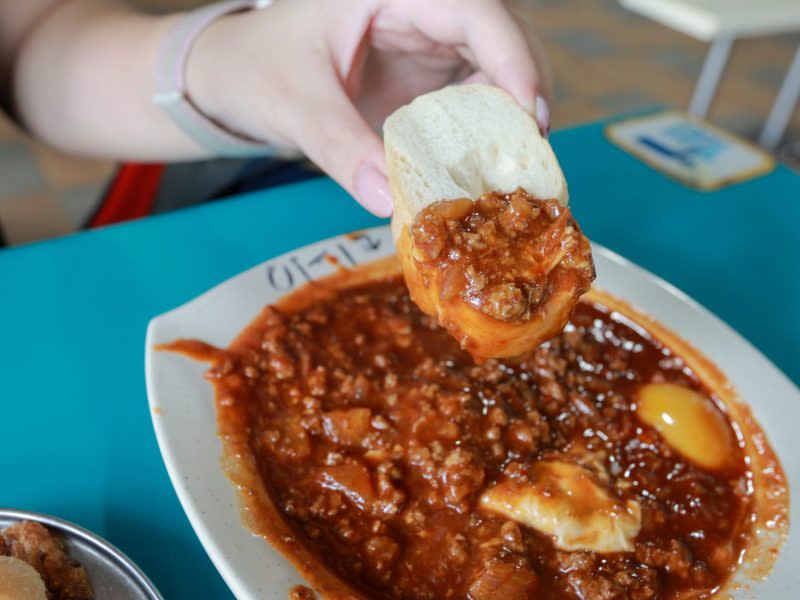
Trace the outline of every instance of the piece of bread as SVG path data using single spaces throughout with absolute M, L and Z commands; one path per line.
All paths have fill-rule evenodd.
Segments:
M 0 600 L 47 600 L 45 584 L 37 571 L 27 563 L 15 557 L 9 556 L 0 556 Z
M 411 297 L 423 312 L 437 319 L 476 360 L 520 355 L 558 333 L 567 322 L 577 300 L 588 288 L 595 275 L 589 244 L 566 209 L 568 220 L 553 248 L 575 248 L 568 258 L 553 255 L 557 275 L 546 274 L 533 284 L 547 286 L 546 300 L 528 317 L 515 321 L 495 319 L 479 310 L 462 296 L 453 298 L 443 291 L 449 286 L 442 266 L 421 260 L 411 234 L 417 216 L 428 206 L 439 201 L 466 198 L 473 201 L 490 192 L 510 194 L 521 188 L 536 200 L 555 200 L 564 208 L 568 203 L 567 184 L 550 144 L 541 136 L 535 120 L 504 91 L 485 85 L 457 85 L 424 95 L 390 115 L 383 128 L 389 179 L 394 203 L 392 231 Z
M 568 204 L 567 184 L 551 146 L 541 135 L 533 117 L 522 109 L 510 95 L 496 87 L 475 84 L 452 86 L 420 96 L 388 117 L 384 125 L 384 138 L 389 179 L 394 201 L 392 229 L 396 241 L 403 226 L 411 225 L 415 215 L 432 202 L 446 199 L 467 198 L 474 200 L 488 192 L 499 191 L 509 193 L 521 187 L 534 197 L 542 199 L 556 198 L 563 207 Z

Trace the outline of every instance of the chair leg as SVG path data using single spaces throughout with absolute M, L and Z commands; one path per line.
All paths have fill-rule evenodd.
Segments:
M 774 104 L 761 133 L 759 139 L 759 144 L 769 150 L 774 150 L 781 141 L 789 121 L 800 97 L 800 46 L 799 46 L 779 91 Z
M 689 108 L 689 112 L 699 117 L 706 117 L 717 87 L 725 68 L 734 40 L 732 36 L 720 36 L 713 41 L 707 55 L 698 80 Z

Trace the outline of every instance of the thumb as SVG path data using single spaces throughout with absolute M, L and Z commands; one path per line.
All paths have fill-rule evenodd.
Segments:
M 371 129 L 337 81 L 331 86 L 320 85 L 308 94 L 309 102 L 305 109 L 299 129 L 298 143 L 308 157 L 341 185 L 367 210 L 379 217 L 388 217 L 392 212 L 392 203 L 386 172 L 383 144 L 376 132 Z

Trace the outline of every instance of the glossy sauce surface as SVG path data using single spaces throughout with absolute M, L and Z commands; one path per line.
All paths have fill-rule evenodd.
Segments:
M 297 535 L 296 539 L 364 597 L 380 599 L 459 599 L 486 600 L 538 598 L 644 599 L 710 595 L 731 573 L 748 539 L 752 500 L 744 451 L 734 442 L 727 464 L 708 470 L 671 446 L 659 432 L 636 414 L 636 397 L 643 384 L 667 382 L 696 392 L 719 417 L 732 441 L 737 439 L 729 422 L 685 363 L 654 339 L 598 305 L 579 303 L 567 328 L 557 337 L 522 357 L 475 364 L 456 342 L 413 304 L 399 276 L 323 295 L 300 309 L 270 307 L 225 351 L 191 342 L 177 342 L 170 347 L 213 363 L 207 378 L 215 385 L 220 429 L 246 438 L 270 497 Z M 526 510 L 513 490 L 568 494 L 584 488 L 612 507 L 637 506 L 638 526 L 626 529 L 625 551 L 598 552 L 564 544 L 545 530 L 547 520 L 519 517 Z M 483 500 L 491 490 L 513 491 L 506 499 L 517 512 L 487 509 Z M 576 527 L 588 528 L 593 509 L 572 498 Z M 577 474 L 572 483 L 546 479 Z M 542 475 L 545 460 L 560 465 Z
M 581 233 L 568 208 L 560 206 L 556 200 L 538 200 L 520 189 L 510 194 L 489 193 L 474 201 L 467 199 L 448 200 L 431 204 L 417 215 L 411 234 L 416 260 L 441 272 L 440 298 L 443 303 L 457 296 L 492 319 L 509 322 L 526 321 L 547 302 L 555 290 L 568 289 L 576 298 L 586 291 L 594 278 L 594 270 L 589 242 Z

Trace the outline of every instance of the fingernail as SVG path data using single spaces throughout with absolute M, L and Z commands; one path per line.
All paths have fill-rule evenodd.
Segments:
M 550 130 L 550 110 L 549 105 L 545 98 L 539 95 L 535 99 L 535 118 L 539 126 L 541 134 L 546 138 L 548 137 Z
M 519 100 L 520 104 L 524 110 L 530 114 L 536 115 L 538 111 L 536 109 L 535 101 L 533 101 L 526 99 Z M 538 96 L 537 99 L 538 101 Z
M 371 164 L 364 164 L 359 168 L 355 180 L 355 186 L 356 200 L 369 211 L 379 217 L 388 217 L 392 214 L 393 206 L 387 178 L 378 168 Z

